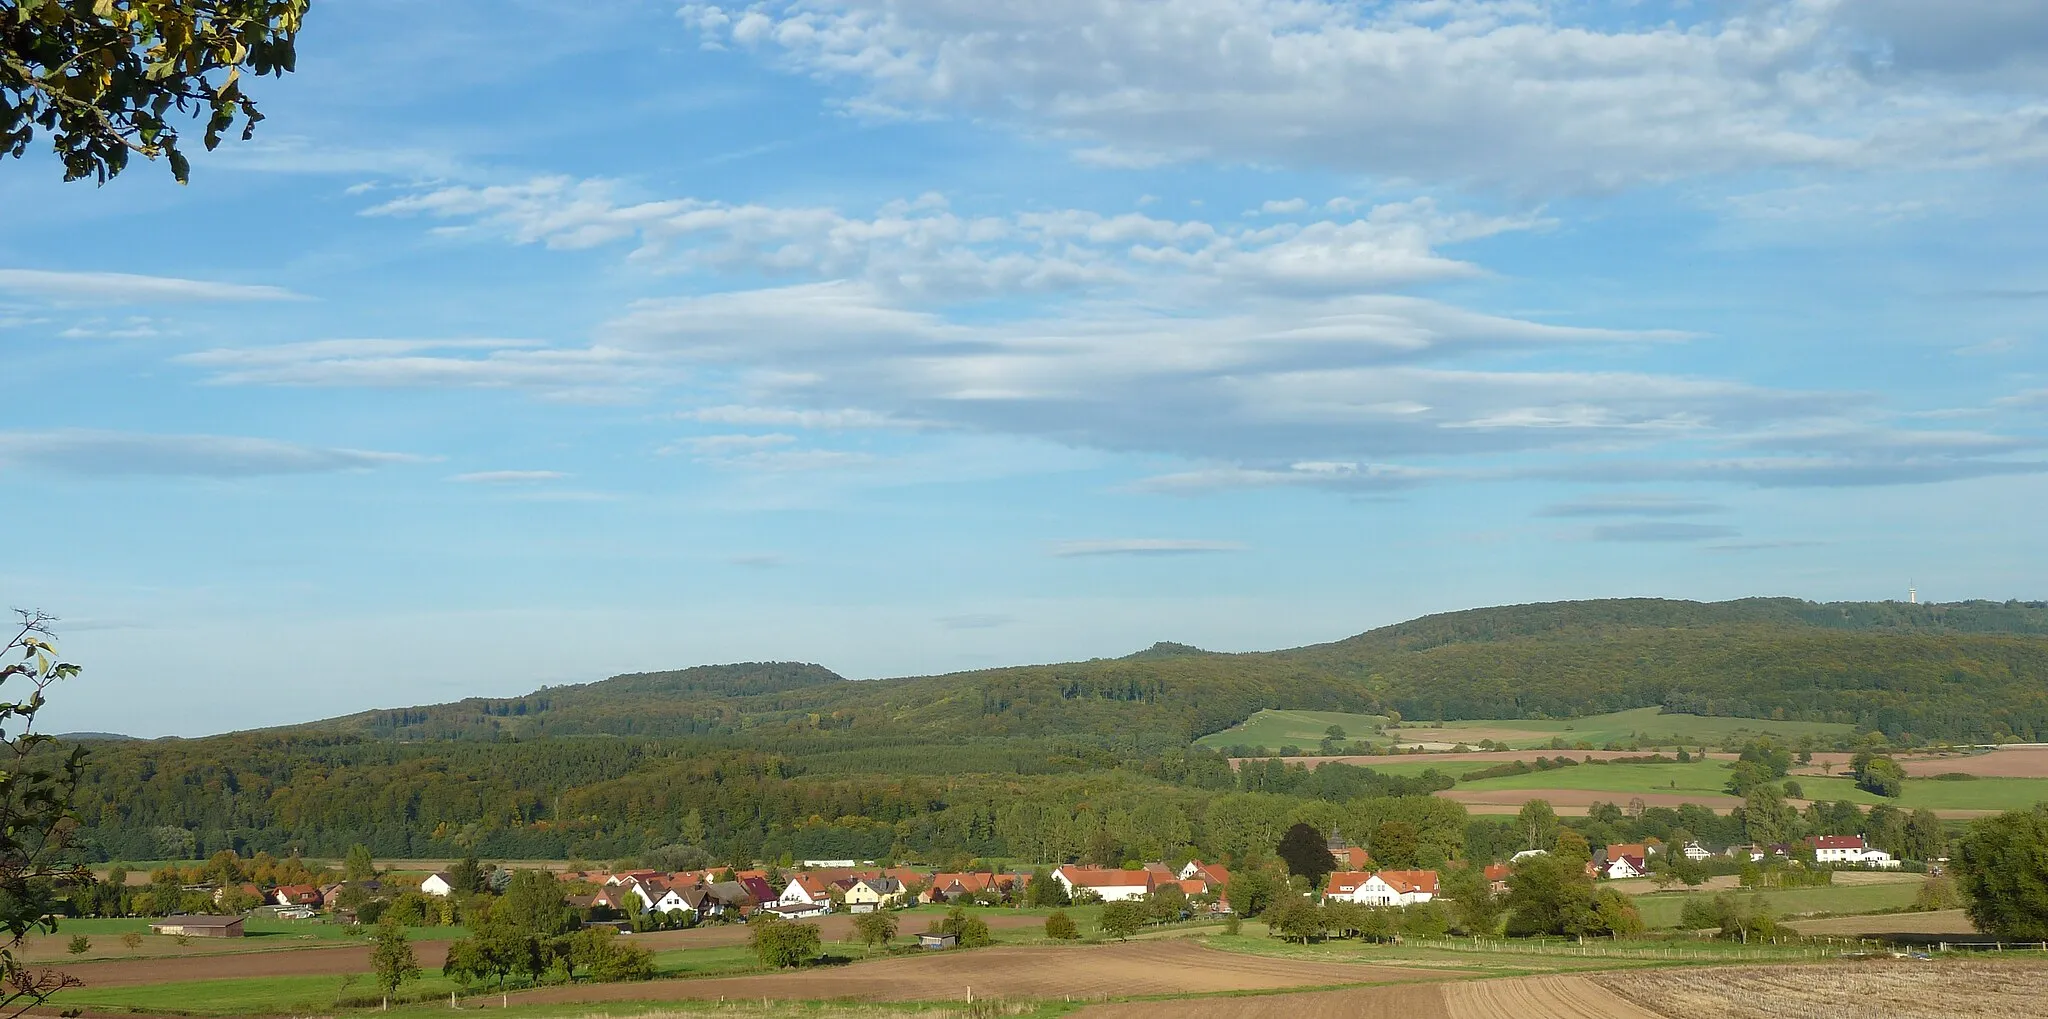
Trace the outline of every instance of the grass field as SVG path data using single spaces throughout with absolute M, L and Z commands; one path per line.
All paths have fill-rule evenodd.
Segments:
M 1820 913 L 1843 914 L 1866 914 L 1906 908 L 1911 905 L 1919 889 L 1917 882 L 1903 882 L 1892 884 L 1856 884 L 1762 891 L 1758 893 L 1777 916 Z M 1712 899 L 1716 893 L 1707 892 L 1687 894 L 1674 892 L 1639 896 L 1634 900 L 1647 927 L 1666 930 L 1677 925 L 1685 901 L 1691 898 Z M 1733 894 L 1747 898 L 1753 893 L 1737 889 Z
M 1797 776 L 1793 778 L 1810 799 L 1847 800 L 1865 805 L 1887 802 L 1902 809 L 1967 810 L 1997 811 L 2027 809 L 2038 803 L 2048 802 L 2048 778 L 1981 778 L 1969 781 L 1941 781 L 1908 777 L 1901 797 L 1889 800 L 1856 788 L 1852 780 L 1842 777 Z
M 1661 713 L 1661 708 L 1650 707 L 1574 719 L 1552 720 L 1467 720 L 1438 723 L 1406 722 L 1391 733 L 1405 745 L 1444 746 L 1490 739 L 1518 750 L 1548 747 L 1556 738 L 1571 744 L 1586 742 L 1598 748 L 1606 744 L 1638 741 L 1645 745 L 1721 746 L 1759 736 L 1795 741 L 1806 736 L 1829 740 L 1856 735 L 1852 725 Z
M 1218 750 L 1233 745 L 1264 746 L 1276 753 L 1284 746 L 1294 745 L 1308 752 L 1314 751 L 1331 726 L 1342 727 L 1348 740 L 1371 739 L 1375 726 L 1384 725 L 1389 719 L 1384 716 L 1321 711 L 1264 709 L 1255 713 L 1242 724 L 1196 739 L 1196 745 Z

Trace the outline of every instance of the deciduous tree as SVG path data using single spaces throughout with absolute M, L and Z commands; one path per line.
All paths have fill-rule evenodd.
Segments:
M 211 151 L 239 121 L 245 141 L 263 116 L 241 86 L 243 75 L 282 75 L 296 67 L 295 43 L 309 0 L 13 0 L 0 9 L 0 154 L 19 157 L 39 132 L 48 135 L 69 180 L 92 177 L 102 182 L 124 170 L 131 153 L 165 158 L 175 179 L 183 183 L 190 173 L 175 114 L 205 118 L 204 147 Z
M 403 929 L 393 922 L 379 923 L 373 938 L 371 961 L 374 978 L 382 994 L 384 1010 L 388 1010 L 390 997 L 403 984 L 420 976 L 421 968 Z
M 2038 804 L 2030 810 L 2009 812 L 1975 822 L 1957 848 L 1954 862 L 1957 881 L 1968 900 L 1966 909 L 1973 923 L 1981 931 L 2011 940 L 2048 941 L 2048 804 Z
M 1275 850 L 1291 874 L 1304 877 L 1312 884 L 1319 883 L 1323 877 L 1335 869 L 1335 861 L 1328 849 L 1326 837 L 1307 823 L 1296 823 L 1287 829 Z
M 57 932 L 54 892 L 92 883 L 90 872 L 65 862 L 70 837 L 78 822 L 71 809 L 86 758 L 82 747 L 54 754 L 54 738 L 33 730 L 50 685 L 78 674 L 78 667 L 61 661 L 51 640 L 47 615 L 24 612 L 11 638 L 0 652 L 0 926 L 7 940 L 0 947 L 0 1014 L 15 1016 L 44 1003 L 52 993 L 78 982 L 59 973 L 29 969 L 20 956 L 20 947 L 30 931 Z

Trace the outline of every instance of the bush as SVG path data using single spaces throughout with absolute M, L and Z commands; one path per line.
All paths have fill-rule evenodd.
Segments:
M 1081 936 L 1077 926 L 1068 914 L 1063 911 L 1057 911 L 1048 916 L 1044 928 L 1046 937 L 1055 940 L 1076 940 Z
M 951 934 L 955 936 L 958 946 L 964 948 L 984 947 L 992 944 L 992 937 L 985 921 L 969 915 L 962 908 L 956 907 L 948 912 L 944 918 L 935 920 L 928 926 L 927 933 Z
M 812 924 L 795 923 L 757 913 L 750 923 L 750 944 L 762 965 L 778 968 L 789 968 L 801 965 L 814 959 L 819 955 L 822 943 L 819 928 Z
M 1234 912 L 1225 916 L 1223 928 L 1223 933 L 1232 936 L 1240 935 L 1241 929 L 1241 920 Z
M 66 951 L 73 955 L 83 955 L 91 949 L 91 941 L 86 935 L 75 935 L 69 939 Z

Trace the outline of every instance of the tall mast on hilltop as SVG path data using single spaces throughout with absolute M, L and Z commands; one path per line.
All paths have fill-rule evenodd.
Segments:
M 1909 581 L 1909 604 L 1918 604 L 1917 595 L 1917 587 L 1912 585 Z

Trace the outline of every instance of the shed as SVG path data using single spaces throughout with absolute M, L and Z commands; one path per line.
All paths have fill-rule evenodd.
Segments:
M 924 933 L 918 935 L 919 948 L 926 950 L 937 950 L 955 948 L 958 944 L 958 938 L 956 934 L 950 933 Z
M 150 925 L 151 933 L 179 936 L 222 938 L 238 938 L 244 936 L 244 918 L 240 916 L 193 916 L 169 916 Z

